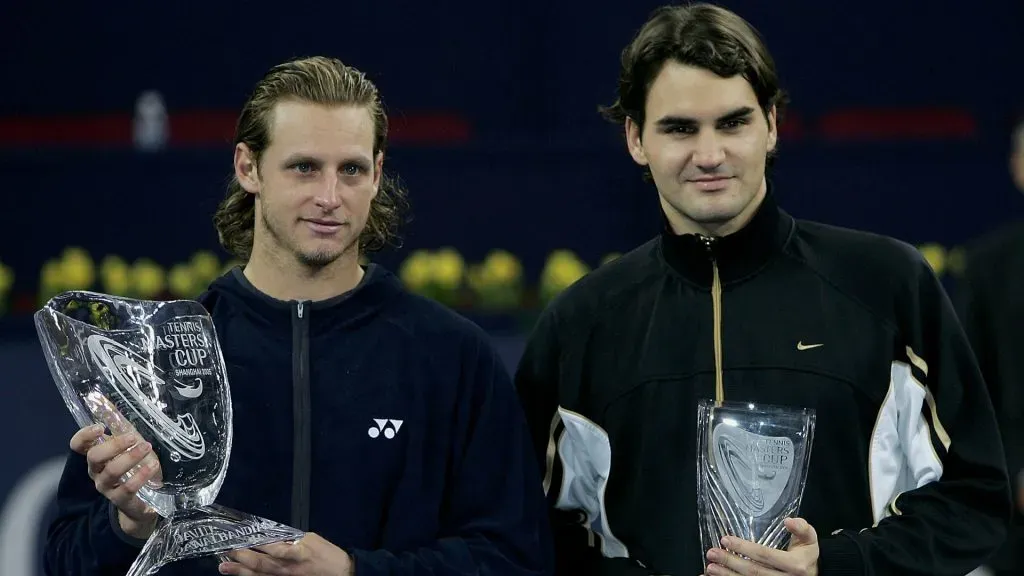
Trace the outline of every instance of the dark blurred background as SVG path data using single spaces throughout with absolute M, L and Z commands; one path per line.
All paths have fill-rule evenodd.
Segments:
M 319 3 L 256 2 L 63 4 L 9 2 L 0 10 L 0 392 L 9 441 L 0 475 L 0 575 L 41 575 L 37 554 L 73 421 L 47 371 L 30 318 L 46 296 L 75 287 L 154 298 L 191 297 L 232 262 L 219 245 L 210 219 L 230 176 L 234 120 L 247 92 L 269 66 L 300 55 L 330 54 L 365 71 L 380 87 L 393 124 L 386 166 L 409 186 L 414 213 L 401 247 L 372 257 L 402 275 L 409 286 L 448 303 L 490 331 L 512 370 L 539 306 L 583 273 L 650 238 L 659 227 L 657 196 L 628 157 L 618 128 L 601 121 L 595 108 L 613 100 L 620 51 L 657 3 L 647 0 L 606 4 L 569 0 Z M 792 215 L 891 235 L 921 247 L 953 293 L 966 242 L 1024 215 L 1024 197 L 1012 187 L 1006 166 L 1013 120 L 1024 101 L 1024 3 L 1013 1 L 868 3 L 724 1 L 763 32 L 793 100 L 773 174 L 781 203 Z

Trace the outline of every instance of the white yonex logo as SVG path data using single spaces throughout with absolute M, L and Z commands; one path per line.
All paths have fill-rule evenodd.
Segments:
M 384 437 L 388 439 L 393 439 L 403 424 L 403 420 L 383 419 L 373 419 L 376 424 L 368 429 L 368 435 L 372 438 L 378 438 L 383 433 Z

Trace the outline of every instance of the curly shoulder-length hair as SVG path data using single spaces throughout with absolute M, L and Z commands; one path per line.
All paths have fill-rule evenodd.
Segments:
M 362 72 L 335 59 L 324 57 L 311 57 L 291 61 L 275 66 L 261 79 L 244 105 L 237 122 L 234 144 L 243 143 L 252 151 L 254 161 L 258 166 L 262 154 L 270 144 L 272 112 L 276 104 L 284 100 L 295 100 L 326 105 L 362 106 L 370 110 L 374 123 L 373 157 L 386 150 L 388 122 L 377 88 Z M 359 253 L 375 252 L 390 244 L 398 245 L 398 231 L 408 208 L 407 192 L 396 178 L 382 173 L 378 192 L 371 205 L 367 223 L 358 240 Z M 225 195 L 213 218 L 221 245 L 241 261 L 248 261 L 253 247 L 255 219 L 255 195 L 245 191 L 236 177 L 232 176 Z

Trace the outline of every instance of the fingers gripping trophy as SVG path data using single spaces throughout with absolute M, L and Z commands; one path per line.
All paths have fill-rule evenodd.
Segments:
M 35 324 L 51 373 L 70 411 L 82 429 L 92 426 L 97 431 L 88 438 L 94 445 L 87 457 L 97 487 L 132 521 L 144 522 L 148 516 L 157 519 L 155 527 L 127 576 L 148 576 L 171 562 L 273 543 L 300 539 L 305 533 L 272 521 L 214 504 L 227 471 L 232 442 L 232 407 L 228 379 L 212 319 L 198 301 L 145 301 L 120 298 L 92 292 L 76 291 L 57 295 L 35 314 Z

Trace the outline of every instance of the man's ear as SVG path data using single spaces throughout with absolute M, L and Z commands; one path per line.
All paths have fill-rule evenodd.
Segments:
M 643 166 L 649 165 L 649 163 L 644 150 L 642 140 L 642 127 L 634 121 L 631 117 L 627 117 L 625 121 L 625 136 L 630 154 L 636 163 Z
M 773 105 L 769 111 L 767 116 L 768 126 L 768 133 L 767 150 L 769 153 L 774 151 L 776 147 L 778 139 L 777 116 L 777 108 Z
M 235 175 L 241 186 L 246 192 L 257 195 L 260 191 L 260 180 L 255 156 L 250 149 L 245 143 L 237 143 L 234 154 L 234 163 Z

